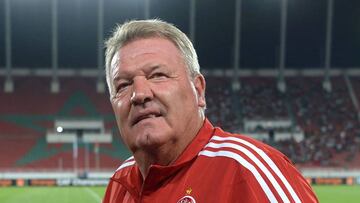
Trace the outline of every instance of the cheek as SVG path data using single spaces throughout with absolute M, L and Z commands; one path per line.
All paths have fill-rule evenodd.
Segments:
M 181 100 L 185 99 L 186 96 L 182 90 L 181 92 L 181 88 L 178 84 L 170 85 L 165 84 L 158 88 L 157 87 L 158 97 L 164 102 L 168 105 L 172 106 L 172 105 L 177 103 L 181 103 Z
M 197 98 L 197 96 L 195 88 L 193 85 L 187 83 L 185 84 L 179 85 L 177 89 L 177 95 L 183 103 L 190 105 L 192 104 L 196 104 Z
M 177 84 L 177 85 L 168 86 L 163 88 L 162 94 L 162 99 L 168 107 L 179 114 L 185 113 L 185 109 L 191 108 L 197 106 L 197 102 L 195 90 L 189 85 L 190 86 L 185 86 L 181 84 Z
M 114 111 L 117 122 L 120 124 L 124 122 L 128 116 L 129 108 L 129 102 L 127 102 L 123 99 L 116 99 L 111 102 L 113 110 Z

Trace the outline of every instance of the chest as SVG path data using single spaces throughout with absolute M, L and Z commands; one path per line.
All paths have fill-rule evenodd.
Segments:
M 218 160 L 214 162 L 204 159 L 205 160 L 200 159 L 193 164 L 187 167 L 185 167 L 170 176 L 166 178 L 158 177 L 161 181 L 157 181 L 157 177 L 156 175 L 150 176 L 149 181 L 144 184 L 141 192 L 136 202 L 172 202 L 176 203 L 207 202 L 233 202 L 232 200 L 236 195 L 233 191 L 239 184 L 239 169 L 231 162 Z M 161 173 L 157 175 L 161 176 Z

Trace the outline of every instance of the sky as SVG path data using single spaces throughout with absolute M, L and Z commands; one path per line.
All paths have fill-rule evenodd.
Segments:
M 51 0 L 11 0 L 12 64 L 14 68 L 24 67 L 29 68 L 51 68 Z M 279 63 L 280 21 L 280 10 L 281 0 L 242 0 L 240 45 L 240 68 L 254 69 L 261 68 L 277 68 Z M 58 36 L 59 68 L 97 68 L 97 22 L 98 0 L 58 0 Z M 324 67 L 327 5 L 328 0 L 288 0 L 286 43 L 286 68 L 307 68 Z M 196 0 L 195 45 L 201 66 L 206 69 L 223 68 L 233 68 L 234 48 L 235 0 Z M 334 10 L 332 36 L 332 49 L 331 66 L 339 68 L 360 67 L 360 0 L 334 0 Z M 104 0 L 104 37 L 108 37 L 116 24 L 131 19 L 144 19 L 144 0 Z M 150 17 L 163 19 L 174 24 L 187 34 L 189 33 L 190 0 L 150 0 Z M 0 69 L 5 67 L 5 19 L 4 0 L 0 0 Z

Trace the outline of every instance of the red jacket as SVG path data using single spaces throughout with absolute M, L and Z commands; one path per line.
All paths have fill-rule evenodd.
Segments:
M 133 157 L 125 161 L 117 170 L 109 182 L 103 202 L 108 203 L 132 202 L 185 203 L 189 202 L 205 203 L 242 202 L 246 203 L 273 202 L 319 202 L 310 186 L 298 171 L 284 155 L 275 149 L 258 141 L 243 135 L 232 134 L 213 127 L 207 119 L 198 134 L 176 161 L 175 163 L 169 166 L 152 165 L 144 182 Z

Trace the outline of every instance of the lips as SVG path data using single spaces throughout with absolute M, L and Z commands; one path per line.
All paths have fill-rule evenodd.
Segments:
M 151 118 L 156 118 L 162 116 L 160 112 L 156 111 L 148 110 L 146 111 L 138 112 L 134 115 L 131 123 L 132 125 L 133 126 L 140 122 L 140 121 Z

